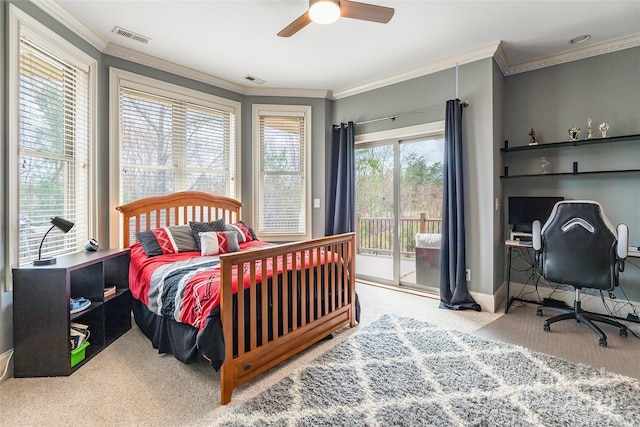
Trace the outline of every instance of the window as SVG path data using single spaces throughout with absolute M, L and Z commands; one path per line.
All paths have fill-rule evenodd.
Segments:
M 255 188 L 254 223 L 257 234 L 265 240 L 293 240 L 310 237 L 310 154 L 309 143 L 311 107 L 302 106 L 253 105 L 255 172 L 258 177 Z
M 118 205 L 151 196 L 163 195 L 179 191 L 198 191 L 238 198 L 239 183 L 236 177 L 238 157 L 237 153 L 239 117 L 239 103 L 184 88 L 116 69 L 111 69 L 112 119 L 116 118 L 112 132 L 116 137 L 112 142 L 112 150 L 117 156 L 111 164 L 118 165 L 114 172 L 116 181 L 112 183 Z
M 95 85 L 95 61 L 50 31 L 16 8 L 10 7 L 10 55 L 9 84 L 10 114 L 9 122 L 10 130 L 8 180 L 11 189 L 9 199 L 9 266 L 29 264 L 38 257 L 40 242 L 50 226 L 50 217 L 59 216 L 74 223 L 73 227 L 66 235 L 54 228 L 42 245 L 42 257 L 54 257 L 79 250 L 93 232 L 93 207 L 91 189 L 94 185 L 92 156 L 95 138 L 93 124 L 94 108 L 91 101 Z

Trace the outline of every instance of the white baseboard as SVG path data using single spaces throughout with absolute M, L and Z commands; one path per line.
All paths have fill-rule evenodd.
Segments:
M 0 355 L 0 374 L 1 376 L 4 372 L 4 376 L 0 377 L 0 381 L 6 380 L 8 378 L 12 377 L 13 371 L 13 365 L 9 365 L 11 361 L 11 358 L 13 354 L 13 349 L 11 349 Z
M 481 310 L 488 312 L 495 313 L 497 309 L 496 305 L 497 301 L 495 295 L 480 293 L 472 291 L 469 291 L 469 293 L 477 303 L 481 306 Z

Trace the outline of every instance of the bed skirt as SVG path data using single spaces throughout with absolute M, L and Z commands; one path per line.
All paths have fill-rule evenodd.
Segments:
M 161 354 L 171 354 L 180 361 L 186 364 L 192 363 L 203 357 L 210 361 L 211 365 L 217 372 L 222 365 L 225 355 L 225 346 L 222 326 L 219 315 L 219 307 L 215 307 L 211 312 L 207 320 L 205 328 L 201 331 L 190 325 L 178 322 L 173 319 L 158 315 L 150 311 L 143 302 L 134 299 L 132 305 L 134 319 L 138 327 L 151 342 L 153 346 Z M 360 305 L 357 292 L 355 296 L 356 321 L 360 323 Z M 237 343 L 234 341 L 234 355 L 237 351 Z

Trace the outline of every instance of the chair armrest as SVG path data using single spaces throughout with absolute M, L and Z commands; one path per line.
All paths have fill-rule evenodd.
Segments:
M 617 241 L 616 254 L 619 259 L 625 259 L 628 254 L 628 228 L 626 224 L 619 224 L 617 227 Z
M 541 224 L 539 220 L 535 220 L 532 225 L 532 245 L 535 251 L 540 251 L 542 247 L 541 234 Z

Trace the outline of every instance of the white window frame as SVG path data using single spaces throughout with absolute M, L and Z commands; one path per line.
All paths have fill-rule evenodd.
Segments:
M 312 234 L 311 183 L 312 179 L 311 162 L 311 148 L 312 110 L 311 106 L 295 105 L 253 104 L 252 109 L 252 129 L 253 133 L 252 144 L 254 180 L 253 191 L 253 212 L 252 223 L 258 238 L 262 240 L 278 242 L 304 240 L 310 239 Z M 259 220 L 263 202 L 261 196 L 262 181 L 261 166 L 262 160 L 260 156 L 261 149 L 260 128 L 260 118 L 263 115 L 304 117 L 305 124 L 304 133 L 304 168 L 303 178 L 304 184 L 303 188 L 304 218 L 304 233 L 290 233 L 282 234 L 260 232 L 259 227 Z
M 96 155 L 98 130 L 97 119 L 97 107 L 98 71 L 97 60 L 75 46 L 14 5 L 9 3 L 8 14 L 8 60 L 7 71 L 9 84 L 7 105 L 8 113 L 8 138 L 6 164 L 7 195 L 5 201 L 7 205 L 6 214 L 6 233 L 5 252 L 6 260 L 5 291 L 12 291 L 12 268 L 19 266 L 19 212 L 17 208 L 19 204 L 19 92 L 20 60 L 20 39 L 22 34 L 27 34 L 40 45 L 53 54 L 88 71 L 89 76 L 88 89 L 89 110 L 88 127 L 90 170 L 88 188 L 88 235 L 96 236 L 98 204 L 96 188 L 97 182 L 97 172 Z
M 241 103 L 236 101 L 216 96 L 170 83 L 112 67 L 109 76 L 109 110 L 110 148 L 109 218 L 111 247 L 122 247 L 122 226 L 121 215 L 114 209 L 122 203 L 121 189 L 120 144 L 119 138 L 120 132 L 120 104 L 119 99 L 121 87 L 131 88 L 158 95 L 200 104 L 206 106 L 231 112 L 235 115 L 234 126 L 235 139 L 233 148 L 235 152 L 234 167 L 234 173 L 232 177 L 234 196 L 237 200 L 241 200 L 241 149 Z

